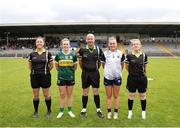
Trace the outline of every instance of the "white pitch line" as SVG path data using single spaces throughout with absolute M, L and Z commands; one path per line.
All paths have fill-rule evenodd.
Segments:
M 155 79 L 153 78 L 148 78 L 147 77 L 148 81 L 151 81 Z

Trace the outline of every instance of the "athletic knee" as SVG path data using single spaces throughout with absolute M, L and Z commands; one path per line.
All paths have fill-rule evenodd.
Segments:
M 64 99 L 66 95 L 65 93 L 61 93 L 60 96 L 63 100 Z
M 119 97 L 118 95 L 114 95 L 114 98 L 115 100 L 120 98 Z
M 83 90 L 83 96 L 88 96 L 88 91 L 87 90 Z
M 99 93 L 98 89 L 94 89 L 93 92 L 94 95 L 99 95 Z
M 44 94 L 44 97 L 46 98 L 50 97 L 48 93 Z
M 106 97 L 109 101 L 111 99 L 112 95 L 107 95 Z
M 132 93 L 128 95 L 128 99 L 133 100 L 134 100 L 135 94 Z
M 141 93 L 139 94 L 140 100 L 145 100 L 146 98 L 146 94 L 145 93 Z
M 67 97 L 70 98 L 72 97 L 72 94 L 67 94 Z
M 45 98 L 48 98 L 49 96 L 49 89 L 47 88 L 48 89 L 43 89 L 43 94 Z
M 33 96 L 35 99 L 39 98 L 39 92 L 38 91 L 34 91 L 33 89 Z

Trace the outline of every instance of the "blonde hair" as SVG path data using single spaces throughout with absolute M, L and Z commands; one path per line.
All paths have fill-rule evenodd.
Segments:
M 117 43 L 117 41 L 115 37 L 112 36 L 108 38 L 109 43 L 112 39 L 113 40 Z
M 135 42 L 139 42 L 141 45 L 141 41 L 138 39 L 132 39 L 130 40 L 131 44 Z
M 63 45 L 63 43 L 67 41 L 67 43 L 68 41 L 70 45 L 70 40 L 67 38 L 63 38 L 60 43 Z
M 90 36 L 92 36 L 95 40 L 95 38 L 94 34 L 90 33 L 88 34 L 87 34 L 86 38 Z

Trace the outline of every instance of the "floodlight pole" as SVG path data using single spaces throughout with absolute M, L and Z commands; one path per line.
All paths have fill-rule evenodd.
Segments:
M 179 29 L 176 33 L 176 48 L 178 48 L 178 33 L 180 33 Z
M 6 37 L 7 47 L 9 44 L 9 36 L 10 32 L 6 32 Z
M 177 50 L 178 41 L 177 34 L 177 30 L 176 32 L 176 48 Z
M 178 31 L 176 30 L 174 31 L 175 37 L 175 49 L 177 49 L 178 41 L 177 37 Z

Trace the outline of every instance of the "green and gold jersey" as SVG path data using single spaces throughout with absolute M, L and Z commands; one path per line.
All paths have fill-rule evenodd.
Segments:
M 74 77 L 75 70 L 74 72 L 74 63 L 77 63 L 77 58 L 76 54 L 75 54 L 72 52 L 71 52 L 67 54 L 63 53 L 63 51 L 59 51 L 55 57 L 55 60 L 58 65 L 58 80 L 72 80 L 76 79 Z

